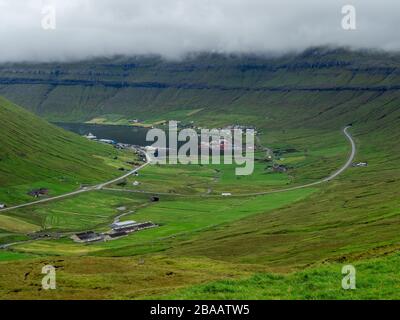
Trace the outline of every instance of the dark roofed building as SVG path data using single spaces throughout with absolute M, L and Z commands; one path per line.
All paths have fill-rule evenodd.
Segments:
M 38 197 L 43 195 L 47 195 L 49 194 L 49 190 L 46 188 L 42 188 L 38 189 L 35 189 L 28 192 L 28 195 L 30 195 L 34 197 Z
M 74 241 L 79 242 L 91 242 L 103 240 L 103 236 L 99 234 L 92 231 L 88 231 L 86 232 L 78 233 L 74 235 L 71 237 Z
M 129 233 L 123 231 L 120 231 L 116 232 L 110 233 L 105 236 L 105 240 L 111 240 L 124 236 L 125 236 Z
M 284 173 L 288 171 L 288 168 L 284 165 L 279 165 L 275 164 L 272 168 L 273 172 L 275 172 Z

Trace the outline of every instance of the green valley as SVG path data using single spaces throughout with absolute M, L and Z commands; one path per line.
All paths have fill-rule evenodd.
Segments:
M 0 273 L 11 276 L 0 278 L 0 297 L 15 299 L 333 299 L 374 299 L 397 298 L 399 254 L 400 188 L 400 126 L 399 89 L 400 55 L 371 51 L 350 51 L 345 49 L 311 48 L 299 54 L 289 54 L 278 56 L 198 54 L 179 61 L 169 61 L 155 57 L 120 57 L 61 63 L 11 63 L 0 65 L 0 93 L 12 101 L 0 99 L 0 117 L 2 121 L 0 151 L 0 201 L 10 205 L 33 201 L 27 192 L 36 188 L 48 188 L 53 196 L 100 184 L 130 172 L 132 159 L 141 164 L 132 152 L 88 140 L 46 122 L 57 121 L 165 128 L 165 121 L 178 120 L 183 128 L 210 128 L 237 125 L 254 126 L 258 132 L 253 175 L 235 176 L 235 165 L 216 164 L 164 165 L 148 164 L 135 174 L 101 187 L 77 194 L 0 213 L 0 244 L 9 244 L 0 250 Z M 79 232 L 106 232 L 117 219 L 123 221 L 152 222 L 156 227 L 130 233 L 112 240 L 89 243 L 74 242 L 70 236 Z M 52 292 L 40 290 L 41 267 L 46 264 L 57 265 L 58 289 Z M 355 265 L 359 278 L 357 290 L 343 291 L 341 268 L 347 264 Z M 351 154 L 352 148 L 343 131 L 346 126 L 357 147 L 353 163 L 366 163 L 343 167 Z M 341 168 L 343 172 L 331 179 L 326 179 Z M 275 170 L 277 165 L 285 167 L 283 171 Z

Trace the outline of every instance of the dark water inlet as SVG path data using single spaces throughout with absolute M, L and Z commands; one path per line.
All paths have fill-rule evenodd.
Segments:
M 154 142 L 146 142 L 146 134 L 151 129 L 138 127 L 118 125 L 104 125 L 81 123 L 68 123 L 58 122 L 54 124 L 64 129 L 78 134 L 82 136 L 91 133 L 99 139 L 108 139 L 113 140 L 119 143 L 123 143 L 142 146 L 150 145 Z

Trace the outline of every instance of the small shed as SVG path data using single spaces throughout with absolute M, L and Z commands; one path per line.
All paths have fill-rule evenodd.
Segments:
M 38 189 L 35 189 L 28 192 L 28 195 L 30 195 L 34 197 L 38 197 L 43 195 L 47 195 L 49 194 L 49 190 L 46 188 L 42 188 Z

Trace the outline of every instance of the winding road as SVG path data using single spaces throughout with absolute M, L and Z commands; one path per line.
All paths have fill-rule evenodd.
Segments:
M 0 213 L 17 209 L 61 199 L 87 192 L 102 189 L 112 191 L 129 192 L 133 193 L 152 194 L 187 197 L 222 197 L 222 195 L 215 195 L 207 194 L 195 195 L 172 193 L 149 192 L 143 191 L 127 190 L 115 188 L 105 188 L 109 185 L 124 179 L 142 169 L 151 163 L 150 157 L 145 152 L 146 163 L 130 171 L 124 175 L 114 179 L 94 186 L 88 187 L 75 191 L 61 195 L 43 199 L 2 209 L 0 209 Z M 350 167 L 354 159 L 356 152 L 356 146 L 354 141 L 348 130 L 352 126 L 348 126 L 343 129 L 344 134 L 351 144 L 351 153 L 346 163 L 338 170 L 329 176 L 321 180 L 306 184 L 287 188 L 261 192 L 251 193 L 233 194 L 229 197 L 242 197 L 262 195 L 285 192 L 315 186 L 330 181 L 343 173 L 346 169 Z
M 57 200 L 87 192 L 95 190 L 99 190 L 109 185 L 124 179 L 133 174 L 137 172 L 145 167 L 150 164 L 150 160 L 149 156 L 145 152 L 146 163 L 138 167 L 119 177 L 97 185 L 83 188 L 82 189 L 71 192 L 57 196 L 52 197 L 39 200 L 18 205 L 1 209 L 0 208 L 0 213 L 13 210 L 30 206 L 38 204 L 52 201 Z
M 348 159 L 344 165 L 339 169 L 333 173 L 329 176 L 321 180 L 306 184 L 292 187 L 288 188 L 268 191 L 264 192 L 244 194 L 239 194 L 235 196 L 241 196 L 262 195 L 276 193 L 285 192 L 300 189 L 306 188 L 321 184 L 332 180 L 341 174 L 352 165 L 356 152 L 356 146 L 352 136 L 348 133 L 348 129 L 352 126 L 346 126 L 343 130 L 344 134 L 349 141 L 351 145 L 351 151 Z

